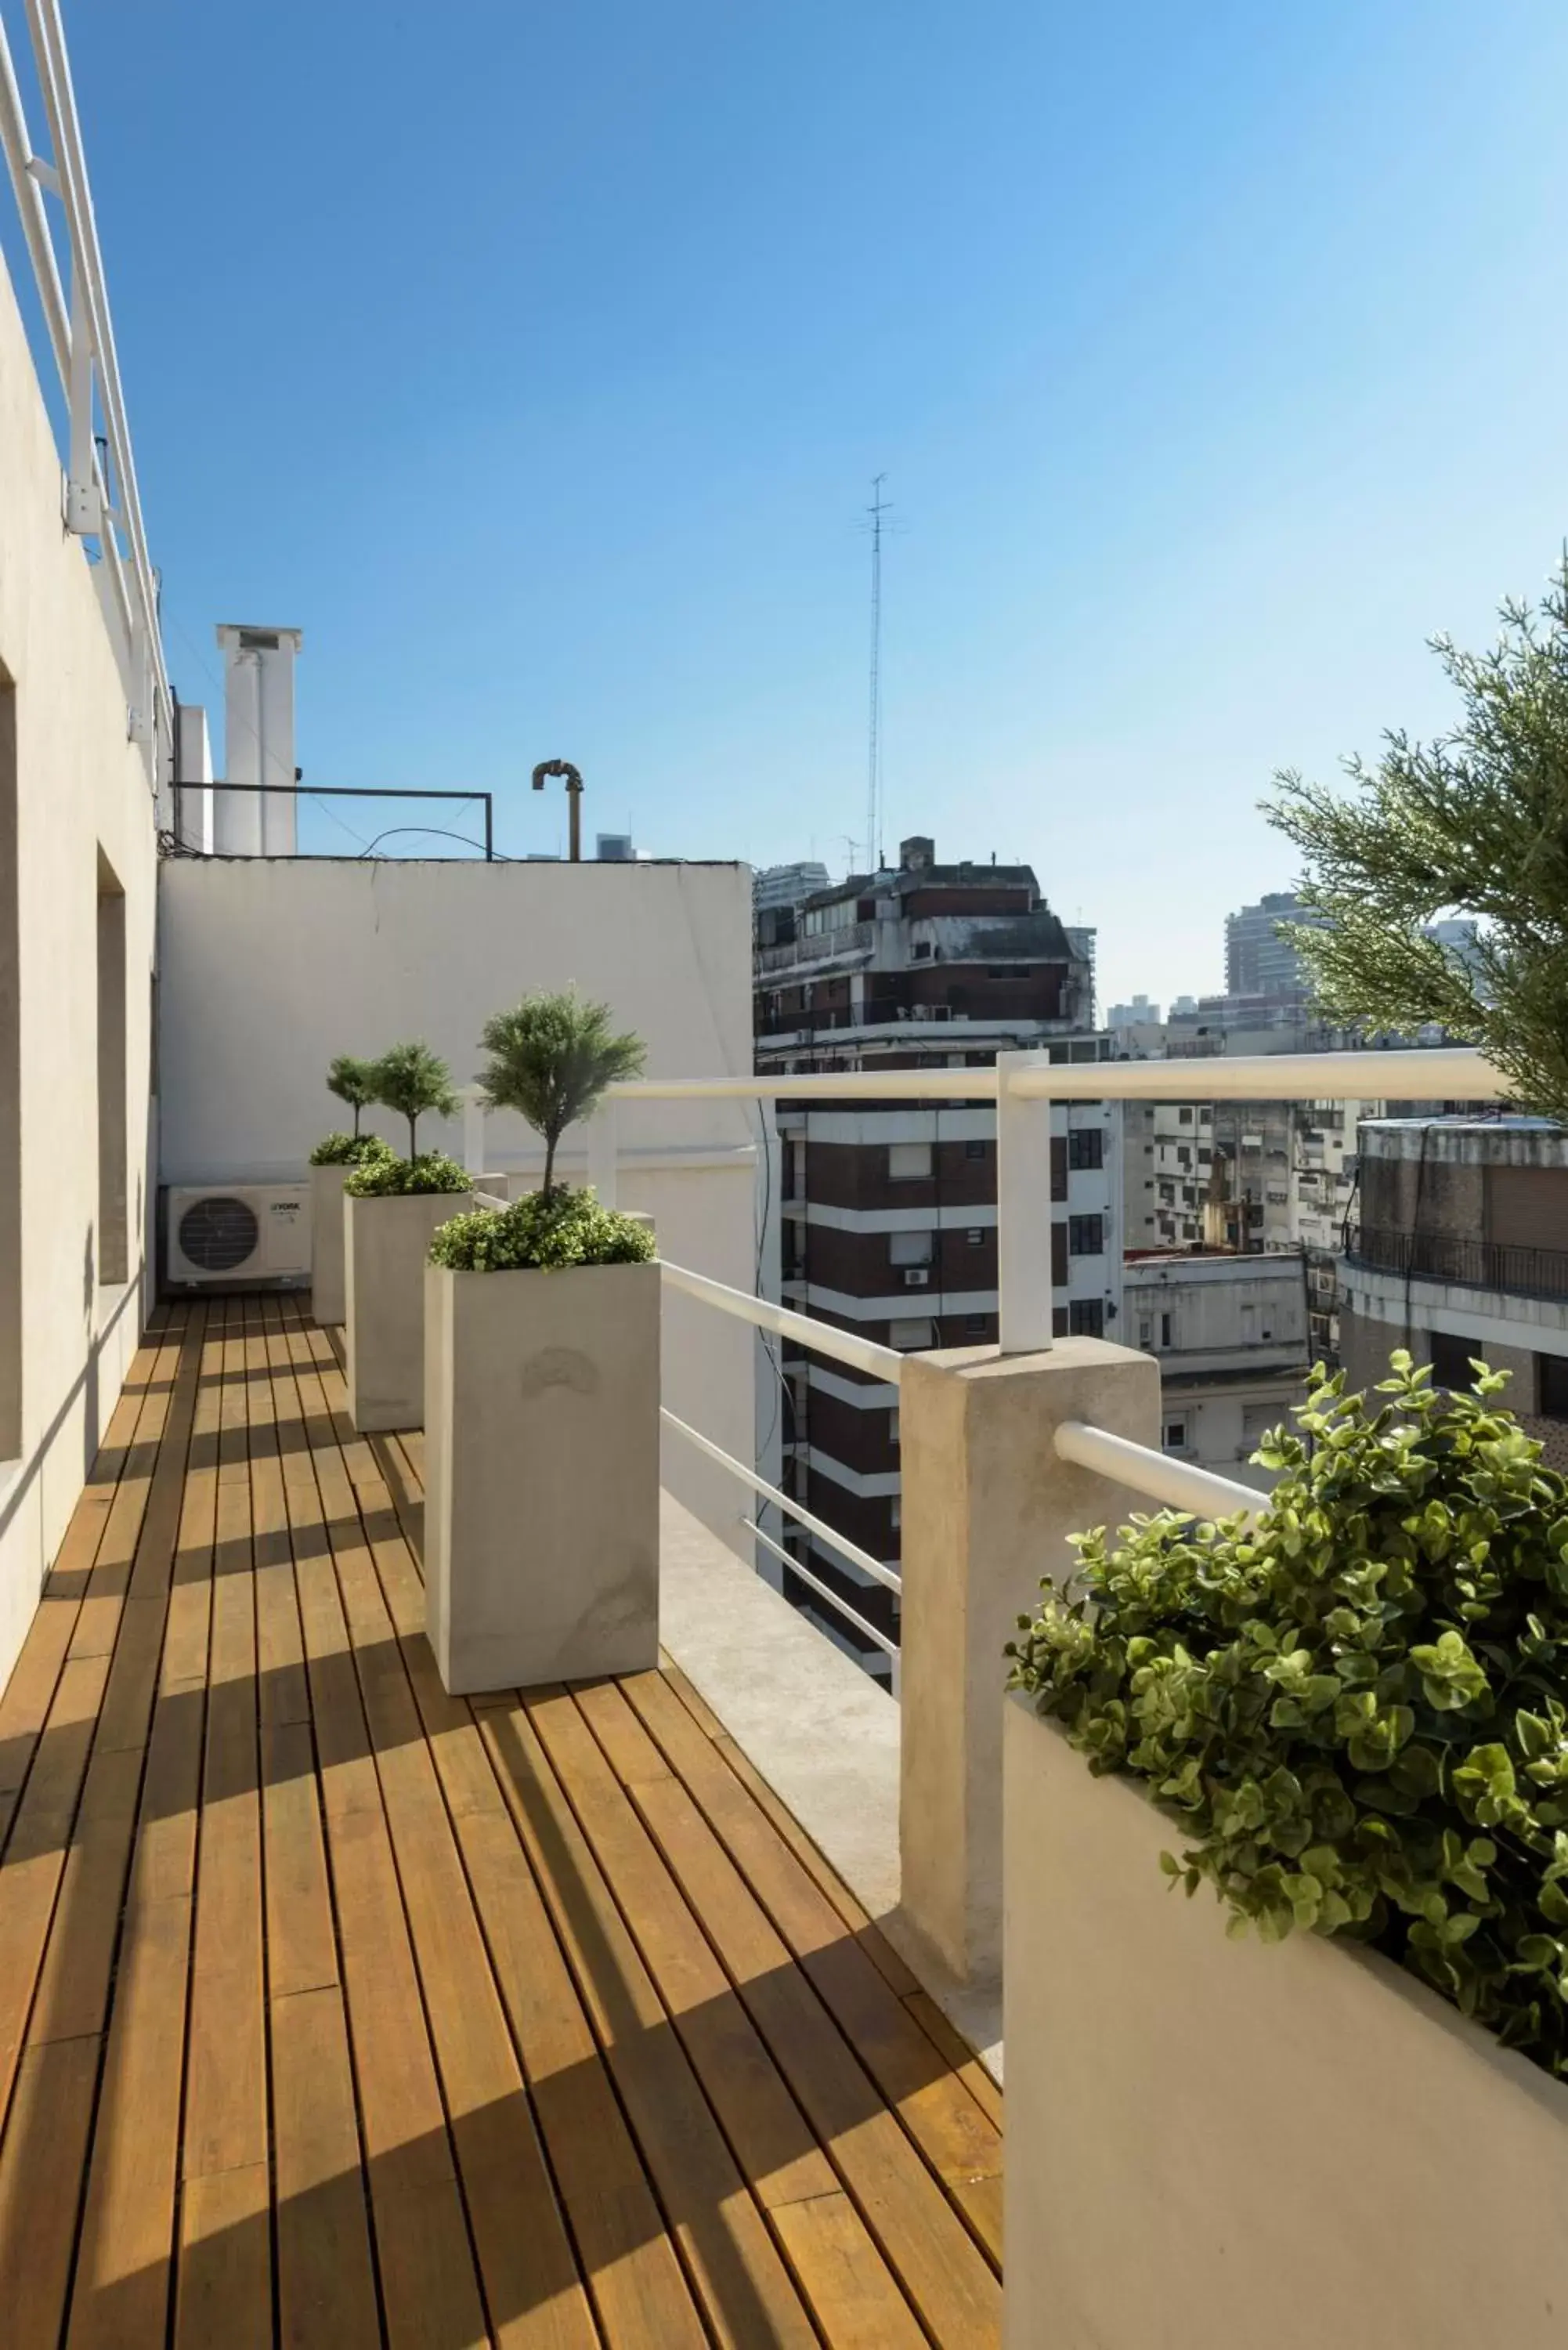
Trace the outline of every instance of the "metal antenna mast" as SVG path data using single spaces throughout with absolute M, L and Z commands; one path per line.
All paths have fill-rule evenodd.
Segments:
M 880 668 L 882 521 L 891 504 L 880 495 L 886 473 L 879 473 L 873 479 L 873 501 L 867 511 L 871 517 L 871 630 L 870 637 L 867 845 L 868 866 L 873 872 L 880 868 Z

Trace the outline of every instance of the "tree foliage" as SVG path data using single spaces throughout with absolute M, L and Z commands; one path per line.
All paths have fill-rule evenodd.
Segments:
M 1306 859 L 1299 894 L 1326 927 L 1288 926 L 1324 1008 L 1334 1017 L 1376 1030 L 1408 1031 L 1435 1021 L 1455 1036 L 1481 1045 L 1533 1109 L 1568 1119 L 1568 556 L 1535 608 L 1514 600 L 1501 607 L 1502 638 L 1489 653 L 1467 653 L 1442 636 L 1432 646 L 1460 698 L 1460 720 L 1450 733 L 1424 744 L 1393 732 L 1376 765 L 1351 760 L 1352 796 L 1284 773 L 1267 814 Z M 1474 962 L 1467 964 L 1424 933 L 1437 917 L 1474 916 L 1480 929 Z
M 514 1108 L 540 1133 L 546 1146 L 544 1191 L 553 1191 L 556 1151 L 566 1128 L 590 1113 L 610 1084 L 640 1074 L 646 1060 L 645 1047 L 635 1033 L 615 1033 L 609 1006 L 582 1000 L 574 990 L 529 994 L 514 1009 L 495 1014 L 486 1024 L 480 1041 L 490 1057 L 479 1078 L 491 1107 Z
M 429 1262 L 455 1271 L 494 1272 L 519 1269 L 563 1269 L 575 1266 L 648 1262 L 655 1253 L 651 1229 L 631 1216 L 605 1208 L 587 1191 L 561 1189 L 529 1194 L 500 1210 L 481 1210 L 454 1218 L 433 1235 Z
M 1098 1773 L 1137 1773 L 1180 1825 L 1187 1848 L 1161 1864 L 1191 1895 L 1206 1878 L 1231 1909 L 1231 1929 L 1279 1939 L 1297 1927 L 1373 1943 L 1548 2069 L 1568 2078 L 1568 1487 L 1496 1398 L 1506 1381 L 1478 1362 L 1472 1392 L 1447 1394 L 1400 1351 L 1373 1399 L 1344 1393 L 1344 1376 L 1315 1368 L 1298 1437 L 1279 1430 L 1255 1457 L 1282 1474 L 1260 1521 L 1198 1524 L 1169 1513 L 1136 1517 L 1113 1546 L 1102 1528 L 1080 1538 L 1076 1585 L 1046 1583 L 1039 1614 L 1022 1620 L 1011 1684 L 1031 1691 Z
M 393 1045 L 373 1066 L 374 1099 L 406 1119 L 409 1126 L 409 1160 L 417 1159 L 417 1122 L 426 1113 L 447 1117 L 455 1114 L 459 1105 L 448 1065 L 423 1043 L 413 1041 Z
M 377 1064 L 343 1054 L 335 1057 L 329 1066 L 326 1082 L 328 1090 L 351 1108 L 354 1114 L 353 1138 L 359 1138 L 361 1112 L 378 1099 L 376 1089 Z
M 349 1134 L 335 1130 L 323 1137 L 312 1149 L 309 1159 L 311 1166 L 340 1165 L 352 1166 L 380 1158 L 392 1159 L 396 1156 L 390 1146 L 381 1137 L 372 1134 Z
M 344 1191 L 358 1198 L 390 1197 L 415 1194 L 458 1193 L 471 1190 L 473 1178 L 447 1155 L 437 1151 L 400 1159 L 389 1149 L 380 1155 L 361 1160 L 345 1180 Z

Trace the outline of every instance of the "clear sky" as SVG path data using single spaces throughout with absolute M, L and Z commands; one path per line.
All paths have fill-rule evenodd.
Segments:
M 274 0 L 258 11 L 193 0 L 67 0 L 67 27 L 176 687 L 220 712 L 217 619 L 301 625 L 298 752 L 309 781 L 493 786 L 506 851 L 556 847 L 564 808 L 526 790 L 537 758 L 570 756 L 587 777 L 587 821 L 662 854 L 845 863 L 864 829 L 867 544 L 856 526 L 878 470 L 896 505 L 886 572 L 885 839 L 931 832 L 942 855 L 1030 858 L 1061 914 L 1099 925 L 1103 998 L 1220 986 L 1223 912 L 1292 879 L 1291 852 L 1255 812 L 1275 766 L 1323 773 L 1392 723 L 1429 731 L 1448 710 L 1427 635 L 1488 636 L 1499 596 L 1538 587 L 1568 529 L 1568 182 L 1562 167 L 1568 17 L 1558 0 L 1227 0 L 1088 9 L 1034 0 Z M 309 845 L 350 846 L 318 817 Z

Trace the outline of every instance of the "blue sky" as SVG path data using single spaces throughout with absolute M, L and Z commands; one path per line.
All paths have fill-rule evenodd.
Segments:
M 1560 162 L 1568 16 L 1546 0 L 1334 0 L 1086 9 L 1001 0 L 644 5 L 278 0 L 260 14 L 171 0 L 68 0 L 67 25 L 174 680 L 184 698 L 222 703 L 212 625 L 222 618 L 301 625 L 299 754 L 310 781 L 492 786 L 504 849 L 556 847 L 564 809 L 526 791 L 535 759 L 568 755 L 587 777 L 587 821 L 662 854 L 844 862 L 864 830 L 867 546 L 856 525 L 878 470 L 896 505 L 886 588 L 885 839 L 929 831 L 946 854 L 1030 858 L 1059 912 L 1099 925 L 1106 994 L 1218 987 L 1224 910 L 1291 878 L 1291 853 L 1255 812 L 1275 766 L 1324 773 L 1388 724 L 1440 726 L 1448 706 L 1426 635 L 1488 636 L 1499 596 L 1538 586 L 1568 529 L 1564 185 Z M 320 817 L 311 845 L 351 845 Z

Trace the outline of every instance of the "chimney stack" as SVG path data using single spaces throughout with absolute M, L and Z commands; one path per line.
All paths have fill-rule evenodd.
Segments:
M 225 782 L 256 788 L 213 794 L 213 847 L 218 855 L 293 856 L 297 848 L 295 740 L 294 661 L 304 642 L 301 629 L 220 623 L 215 635 L 225 658 Z

